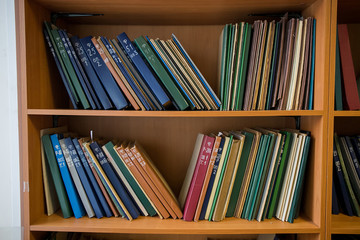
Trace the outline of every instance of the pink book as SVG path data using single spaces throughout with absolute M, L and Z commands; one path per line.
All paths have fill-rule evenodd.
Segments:
M 207 136 L 205 135 L 202 143 L 200 151 L 198 156 L 196 165 L 189 189 L 186 199 L 184 208 L 183 219 L 186 221 L 192 221 L 194 217 L 197 205 L 208 166 L 211 155 L 212 149 L 215 141 L 214 137 Z

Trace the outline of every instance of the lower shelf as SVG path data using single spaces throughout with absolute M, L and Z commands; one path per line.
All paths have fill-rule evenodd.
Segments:
M 360 234 L 360 217 L 351 216 L 353 217 L 351 217 L 343 214 L 339 214 L 337 215 L 332 215 L 331 229 L 331 233 L 334 234 Z
M 39 219 L 30 225 L 30 231 L 54 231 L 77 232 L 110 233 L 124 233 L 159 234 L 250 234 L 291 233 L 320 233 L 320 228 L 306 218 L 300 217 L 295 220 L 293 224 L 273 219 L 266 220 L 262 222 L 243 220 L 245 219 L 227 218 L 220 222 L 201 221 L 197 223 L 171 219 L 162 220 L 156 217 L 140 217 L 136 220 L 130 221 L 118 218 L 109 218 L 97 219 L 84 217 L 80 219 L 71 218 L 65 219 L 59 215 L 55 214 L 48 217 L 47 216 Z

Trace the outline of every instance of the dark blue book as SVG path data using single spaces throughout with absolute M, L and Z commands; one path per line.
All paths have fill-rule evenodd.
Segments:
M 65 143 L 69 151 L 70 156 L 74 164 L 76 170 L 79 176 L 81 183 L 83 186 L 86 194 L 97 218 L 101 218 L 103 217 L 103 213 L 101 207 L 95 194 L 92 188 L 84 169 L 75 147 L 70 137 L 69 137 L 65 139 Z
M 107 95 L 90 61 L 78 37 L 77 36 L 73 36 L 70 40 L 71 40 L 72 44 L 75 48 L 77 54 L 81 64 L 82 64 L 83 68 L 89 79 L 91 84 L 94 89 L 103 109 L 107 110 L 113 108 L 112 104 Z M 101 109 L 101 107 L 98 108 Z
M 61 149 L 57 134 L 54 134 L 50 136 L 50 137 L 54 150 L 59 167 L 62 178 L 64 182 L 65 188 L 69 198 L 70 204 L 74 213 L 75 218 L 80 218 L 85 215 L 85 210 L 75 186 L 70 174 L 68 167 Z
M 200 215 L 199 220 L 204 220 L 211 193 L 218 168 L 220 159 L 222 154 L 225 141 L 225 139 L 226 138 L 222 137 L 218 150 L 211 175 L 204 199 Z
M 96 109 L 95 103 L 82 75 L 75 61 L 74 56 L 70 48 L 69 44 L 67 40 L 67 35 L 63 30 L 59 29 L 58 32 L 60 37 L 62 41 L 66 52 L 69 58 L 77 77 L 85 94 L 92 109 Z
M 96 195 L 96 198 L 101 205 L 102 206 L 98 206 L 103 214 L 104 212 L 106 217 L 109 217 L 113 216 L 113 215 L 109 206 L 95 178 L 91 169 L 84 153 L 77 138 L 76 140 L 76 138 L 72 140 L 75 147 L 78 155 L 81 161 L 87 175 L 89 181 Z
M 81 65 L 73 46 L 69 38 L 67 33 L 63 30 L 61 30 L 69 48 L 76 67 L 80 73 L 81 77 L 82 77 L 89 92 L 91 97 L 91 99 L 93 102 L 93 109 L 101 109 L 101 106 L 96 94 L 91 84 L 90 83 L 88 78 L 83 69 L 82 65 Z
M 357 147 L 353 145 L 349 136 L 345 136 L 346 145 L 347 145 L 351 158 L 355 168 L 357 174 L 360 179 L 360 170 L 359 161 L 356 155 L 354 148 L 356 148 Z
M 334 169 L 334 173 L 337 173 L 332 177 L 336 177 L 336 181 L 339 185 L 339 188 L 341 192 L 342 200 L 344 204 L 344 213 L 350 216 L 353 216 L 354 214 L 352 210 L 351 204 L 348 191 L 345 182 L 343 173 L 341 167 L 340 159 L 339 158 L 335 144 L 335 142 L 334 141 L 333 152 Z
M 141 76 L 145 81 L 145 82 L 150 89 L 153 95 L 155 96 L 159 103 L 164 109 L 171 105 L 171 102 L 168 96 L 154 75 L 140 55 L 131 41 L 128 37 L 124 31 L 123 33 L 117 36 L 117 38 L 120 44 L 125 51 L 124 51 L 129 57 Z
M 340 211 L 339 208 L 339 204 L 338 202 L 336 189 L 334 183 L 334 178 L 333 176 L 332 187 L 332 214 L 338 215 Z
M 136 219 L 140 214 L 136 207 L 127 193 L 127 192 L 122 183 L 117 176 L 108 161 L 100 146 L 99 146 L 97 142 L 90 143 L 90 147 L 96 157 L 101 165 L 104 171 L 114 188 L 116 192 L 125 206 L 128 211 L 133 219 Z
M 69 96 L 74 109 L 78 109 L 79 101 L 76 95 L 75 91 L 71 85 L 71 84 L 68 74 L 67 76 L 67 72 L 64 72 L 64 66 L 62 66 L 60 61 L 56 53 L 55 54 L 55 49 L 52 42 L 50 37 L 46 29 L 44 27 L 43 31 L 45 38 L 46 41 L 49 47 L 51 54 L 53 57 L 55 61 L 55 63 L 57 67 L 61 78 L 63 82 L 67 92 Z
M 113 103 L 116 109 L 120 110 L 125 108 L 129 105 L 127 101 L 116 82 L 112 75 L 110 71 L 107 67 L 92 41 L 92 37 L 89 36 L 84 38 L 80 39 L 80 41 L 93 67 L 106 91 Z
M 125 68 L 122 61 L 120 59 L 116 52 L 112 47 L 112 46 L 109 42 L 105 37 L 101 37 L 101 39 L 111 56 L 115 63 L 118 67 L 126 79 L 130 86 L 132 88 L 136 95 L 144 106 L 146 110 L 152 110 L 151 106 L 149 104 L 146 100 L 144 96 L 131 77 Z
M 353 145 L 354 150 L 358 160 L 360 159 L 360 143 L 357 139 L 356 137 L 350 137 L 351 142 Z

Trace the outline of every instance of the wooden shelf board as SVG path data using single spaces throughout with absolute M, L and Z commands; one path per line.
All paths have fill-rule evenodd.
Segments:
M 358 217 L 352 216 L 352 217 L 342 214 L 338 214 L 340 215 L 332 215 L 331 224 L 331 233 L 334 234 L 360 234 L 360 217 Z
M 334 111 L 334 116 L 337 117 L 360 117 L 360 111 Z
M 265 116 L 323 116 L 323 111 L 317 110 L 309 110 L 279 111 L 275 110 L 265 111 L 133 111 L 119 110 L 121 111 L 113 110 L 83 110 L 61 109 L 28 109 L 27 111 L 28 115 L 51 115 L 74 116 L 112 116 L 135 117 L 242 117 Z
M 171 219 L 162 220 L 157 217 L 141 217 L 132 221 L 119 218 L 107 218 L 97 219 L 84 217 L 80 219 L 70 218 L 65 220 L 61 215 L 54 214 L 51 216 L 42 218 L 30 225 L 30 231 L 65 231 L 109 233 L 131 233 L 154 234 L 256 234 L 260 233 L 264 234 L 277 233 L 320 233 L 320 228 L 309 220 L 301 217 L 295 220 L 293 224 L 273 219 L 267 220 L 260 222 L 234 218 L 227 218 L 220 222 L 201 221 L 197 223 Z

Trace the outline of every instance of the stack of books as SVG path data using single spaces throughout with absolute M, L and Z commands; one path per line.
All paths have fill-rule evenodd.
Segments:
M 360 53 L 357 46 L 360 39 L 360 30 L 359 26 L 355 25 L 339 24 L 337 29 L 336 52 L 335 75 L 335 110 L 360 110 L 360 81 L 355 79 L 360 76 L 355 74 L 359 74 L 358 63 L 353 61 L 357 59 L 357 57 Z
M 360 153 L 360 136 L 337 136 L 335 133 L 334 139 L 333 160 L 334 164 L 333 169 L 332 210 L 333 214 L 337 214 L 340 212 L 350 216 L 356 216 L 360 217 L 360 209 L 359 205 L 360 201 L 360 169 L 359 165 Z
M 91 109 L 124 109 L 147 110 L 163 110 L 167 109 L 180 110 L 216 110 L 220 108 L 221 103 L 214 92 L 174 34 L 171 39 L 166 41 L 141 36 L 131 41 L 125 33 L 118 34 L 117 39 L 109 40 L 105 37 L 94 37 L 90 36 L 80 39 L 75 36 L 71 36 L 65 31 L 45 22 L 43 31 L 47 44 L 55 62 L 74 108 Z
M 313 110 L 315 47 L 316 20 L 311 17 L 305 19 L 301 18 L 293 18 L 289 20 L 286 14 L 279 22 L 258 20 L 251 24 L 243 22 L 234 24 L 228 24 L 224 27 L 220 39 L 220 99 L 222 103 L 222 110 L 268 110 L 272 109 L 281 110 Z
M 56 212 L 56 208 L 50 201 L 51 197 L 48 189 L 54 188 L 64 219 L 73 216 L 80 218 L 84 216 L 101 218 L 103 217 L 120 216 L 129 220 L 136 219 L 139 215 L 148 216 L 153 216 L 157 215 L 161 218 L 182 218 L 182 214 L 177 201 L 173 193 L 163 177 L 139 143 L 135 141 L 110 142 L 93 141 L 89 139 L 73 137 L 62 128 L 42 130 L 41 137 L 43 153 L 43 172 L 47 172 L 44 182 L 46 200 L 48 211 Z
M 179 197 L 179 202 L 183 212 L 183 219 L 187 221 L 198 220 L 220 221 L 227 217 L 236 217 L 251 220 L 255 219 L 261 221 L 266 218 L 275 217 L 283 221 L 293 222 L 298 215 L 307 159 L 310 145 L 310 133 L 296 130 L 252 129 L 247 128 L 241 131 L 220 132 L 216 135 L 212 134 L 208 135 L 198 134 L 192 157 L 186 175 Z

